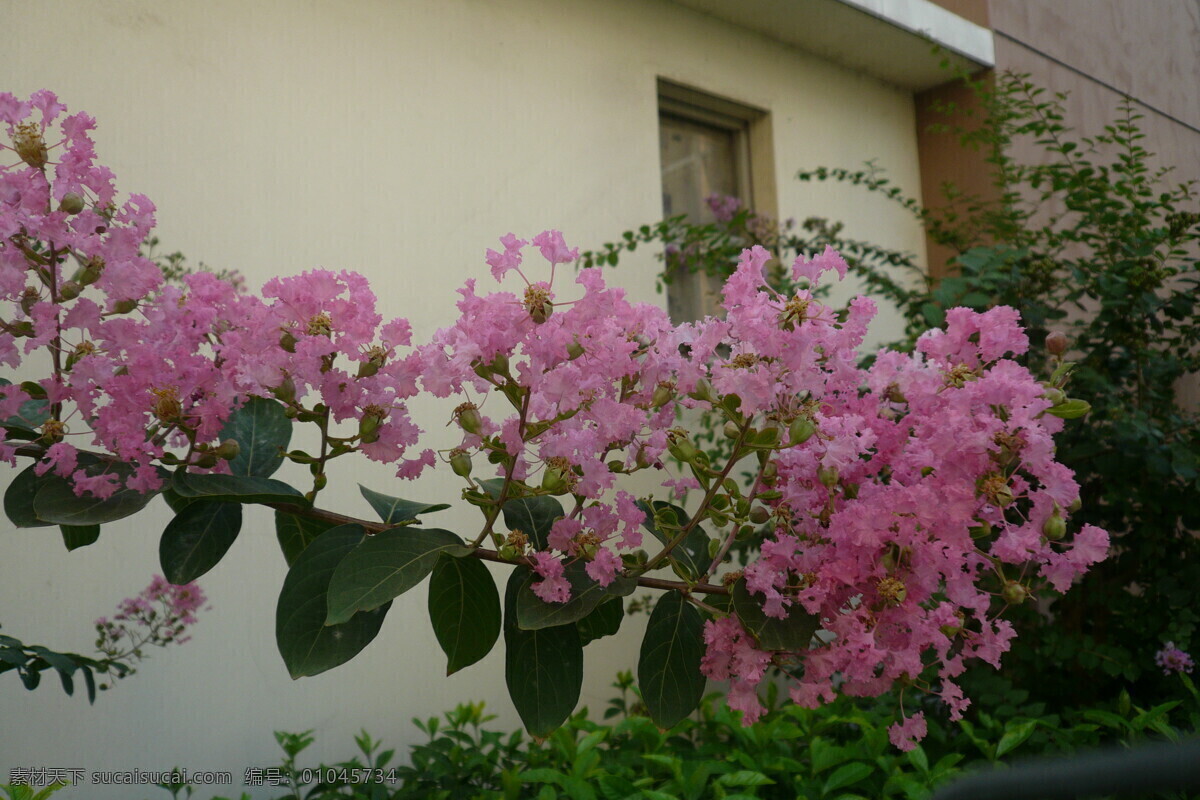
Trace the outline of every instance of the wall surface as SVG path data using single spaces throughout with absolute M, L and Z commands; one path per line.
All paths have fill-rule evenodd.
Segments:
M 407 316 L 418 342 L 452 320 L 456 288 L 471 275 L 490 283 L 481 255 L 501 235 L 561 228 L 572 245 L 596 246 L 657 217 L 660 211 L 656 79 L 665 78 L 771 111 L 780 213 L 800 219 L 816 214 L 849 221 L 847 234 L 921 252 L 922 233 L 904 213 L 859 191 L 801 184 L 791 177 L 801 166 L 855 166 L 877 157 L 903 188 L 918 192 L 914 117 L 910 95 L 667 2 L 526 0 L 298 1 L 46 0 L 32 5 L 0 0 L 5 32 L 5 90 L 21 95 L 51 87 L 70 108 L 95 115 L 99 158 L 115 170 L 120 190 L 144 192 L 156 202 L 162 245 L 214 266 L 241 269 L 254 289 L 269 277 L 319 266 L 359 270 L 371 278 L 385 317 Z M 0 676 L 0 782 L 13 767 L 230 770 L 236 784 L 217 793 L 239 795 L 244 769 L 278 763 L 271 731 L 317 729 L 321 737 L 305 765 L 348 757 L 353 734 L 363 727 L 397 747 L 422 738 L 410 723 L 471 699 L 486 699 L 505 729 L 518 725 L 504 693 L 502 653 L 449 678 L 427 621 L 423 588 L 399 598 L 377 640 L 354 661 L 327 674 L 292 682 L 276 652 L 273 629 L 276 597 L 285 573 L 268 514 L 253 511 L 227 559 L 200 581 L 212 601 L 187 645 L 151 653 L 139 673 L 88 705 L 83 696 L 64 697 L 52 675 L 32 694 L 11 674 Z M 55 529 L 14 530 L 5 521 L 0 538 L 0 620 L 6 634 L 61 650 L 90 652 L 93 621 L 157 573 L 157 539 L 169 515 L 157 501 L 145 515 L 105 527 L 98 544 L 67 554 Z M 349 514 L 371 516 L 355 484 L 416 498 L 453 501 L 459 489 L 443 475 L 399 486 L 387 469 L 360 464 L 332 473 L 326 502 Z M 601 711 L 615 670 L 634 666 L 642 620 L 631 618 L 620 636 L 590 649 L 581 704 Z M 654 291 L 655 261 L 641 252 L 608 275 L 638 299 L 662 303 Z M 419 404 L 413 409 L 431 447 L 447 446 L 448 405 Z M 156 789 L 86 785 L 57 796 L 101 800 L 164 796 Z M 463 510 L 438 515 L 441 527 L 474 531 L 479 523 Z

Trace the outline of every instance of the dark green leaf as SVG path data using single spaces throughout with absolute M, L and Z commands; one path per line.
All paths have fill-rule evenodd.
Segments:
M 447 676 L 482 659 L 491 650 L 499 636 L 501 628 L 500 599 L 491 573 L 483 562 L 473 558 L 456 558 L 443 554 L 437 560 L 430 578 L 428 598 L 429 615 L 434 632 L 447 658 Z
M 43 391 L 41 397 L 33 397 L 25 401 L 20 407 L 17 414 L 0 423 L 0 427 L 9 428 L 19 431 L 32 432 L 36 433 L 46 420 L 50 418 L 49 403 Z M 6 379 L 0 378 L 0 386 L 7 386 L 12 384 Z
M 60 528 L 65 546 L 70 551 L 92 544 L 97 541 L 100 533 L 100 525 L 77 526 L 63 525 Z
M 418 516 L 425 513 L 431 513 L 450 508 L 450 504 L 426 504 L 388 496 L 360 485 L 360 492 L 380 517 L 383 522 L 393 525 L 405 524 L 419 522 Z
M 506 647 L 506 682 L 510 696 L 527 730 L 534 736 L 547 736 L 564 722 L 574 709 L 579 697 L 583 674 L 583 652 L 576 626 L 567 625 L 530 631 L 521 629 L 516 621 L 516 600 L 520 587 L 530 574 L 526 568 L 517 568 L 510 575 L 505 596 L 504 634 Z
M 1069 399 L 1063 403 L 1054 406 L 1048 409 L 1047 413 L 1057 416 L 1064 419 L 1074 419 L 1079 418 L 1087 414 L 1091 409 L 1090 404 L 1085 401 L 1078 399 Z
M 855 784 L 871 775 L 875 768 L 870 765 L 862 762 L 853 762 L 843 765 L 834 771 L 826 781 L 822 793 L 826 795 L 838 789 Z
M 553 496 L 537 496 L 512 499 L 507 500 L 502 508 L 504 524 L 511 530 L 524 532 L 537 550 L 546 550 L 549 533 L 554 522 L 565 515 L 561 503 Z M 478 481 L 493 498 L 498 498 L 504 480 L 498 478 Z
M 626 596 L 636 588 L 636 580 L 619 575 L 608 587 L 602 587 L 586 574 L 586 565 L 581 559 L 565 566 L 564 575 L 571 587 L 571 598 L 565 603 L 548 603 L 542 600 L 534 593 L 532 586 L 541 579 L 531 574 L 518 593 L 516 604 L 517 621 L 521 628 L 527 631 L 573 623 L 588 615 L 604 600 L 613 596 Z
M 290 514 L 276 510 L 275 517 L 277 538 L 289 568 L 302 551 L 313 541 L 328 529 L 334 527 L 333 523 Z
M 735 583 L 732 590 L 733 607 L 743 627 L 754 636 L 762 649 L 798 652 L 806 651 L 819 623 L 819 617 L 804 610 L 797 602 L 787 608 L 787 615 L 783 620 L 766 616 L 759 601 L 749 593 L 743 577 Z
M 287 484 L 275 479 L 251 476 L 175 473 L 171 488 L 182 498 L 213 500 L 242 503 L 286 503 L 302 505 L 307 502 L 300 492 Z
M 6 516 L 17 528 L 45 527 L 54 524 L 38 518 L 34 510 L 34 499 L 38 490 L 43 483 L 43 479 L 35 474 L 33 464 L 19 473 L 10 484 L 4 495 L 4 508 Z
M 187 584 L 211 570 L 224 556 L 239 534 L 242 522 L 242 507 L 239 503 L 216 502 L 191 503 L 174 517 L 164 530 L 160 542 L 160 564 L 167 579 L 175 585 Z
M 687 578 L 694 580 L 705 572 L 711 560 L 708 555 L 709 537 L 700 525 L 695 525 L 682 542 L 672 550 L 669 558 Z M 649 505 L 643 501 L 638 501 L 638 505 L 647 514 L 642 525 L 664 545 L 670 542 L 688 522 L 690 515 L 679 506 L 661 501 L 654 501 L 652 512 Z M 656 515 L 663 519 L 664 526 L 661 530 L 655 520 Z
M 120 489 L 106 499 L 76 495 L 71 483 L 60 477 L 48 475 L 43 477 L 33 502 L 34 511 L 40 519 L 61 525 L 86 526 L 106 523 L 127 517 L 143 509 L 158 492 L 142 493 L 128 489 Z M 124 463 L 96 464 L 87 471 L 93 475 L 112 472 L 123 482 L 133 469 Z
M 624 607 L 623 600 L 618 597 L 611 597 L 601 603 L 591 612 L 576 623 L 582 644 L 586 645 L 594 640 L 617 633 L 624 618 Z
M 292 678 L 319 674 L 351 659 L 375 638 L 390 604 L 386 604 L 374 610 L 357 614 L 346 623 L 326 626 L 327 593 L 334 571 L 343 558 L 357 547 L 366 535 L 361 526 L 351 524 L 331 528 L 316 539 L 299 555 L 289 570 L 281 591 L 276 613 L 276 635 L 278 647 Z
M 283 404 L 260 397 L 252 397 L 240 408 L 233 412 L 219 434 L 221 440 L 232 438 L 238 442 L 240 449 L 237 457 L 229 462 L 232 475 L 243 476 L 270 477 L 283 463 L 283 453 L 289 445 L 292 431 L 292 421 L 285 416 Z
M 355 612 L 373 609 L 416 586 L 427 576 L 442 553 L 453 554 L 465 546 L 457 535 L 445 530 L 401 527 L 387 530 L 366 539 L 338 565 L 328 589 L 328 609 L 327 624 L 332 625 L 347 621 Z
M 999 758 L 1015 749 L 1027 740 L 1037 727 L 1037 720 L 1021 720 L 1009 722 L 997 746 L 995 756 Z
M 695 709 L 703 695 L 706 680 L 700 671 L 700 663 L 704 652 L 702 616 L 678 591 L 665 594 L 656 604 L 649 621 L 641 647 L 638 669 L 638 679 L 643 699 L 654 722 L 661 728 L 673 727 Z

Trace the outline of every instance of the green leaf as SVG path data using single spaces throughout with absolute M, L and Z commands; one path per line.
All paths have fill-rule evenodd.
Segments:
M 69 525 L 61 525 L 60 528 L 65 546 L 70 551 L 95 543 L 98 539 L 100 532 L 100 525 L 73 526 Z
M 664 545 L 670 543 L 691 517 L 682 507 L 662 501 L 653 501 L 653 511 L 648 503 L 639 500 L 638 505 L 646 515 L 642 525 Z M 701 526 L 695 525 L 687 536 L 669 555 L 669 560 L 682 570 L 682 574 L 693 580 L 703 574 L 712 560 L 708 555 L 709 538 Z M 655 518 L 657 516 L 664 518 L 665 528 L 661 530 Z
M 505 596 L 504 635 L 506 647 L 506 682 L 510 696 L 526 729 L 534 736 L 545 737 L 561 725 L 570 715 L 578 701 L 583 675 L 583 652 L 576 626 L 568 625 L 529 631 L 519 628 L 516 617 L 516 600 L 520 587 L 530 574 L 526 568 L 515 568 L 509 578 Z
M 430 578 L 428 597 L 428 606 L 431 624 L 441 647 L 447 658 L 447 676 L 480 660 L 488 654 L 499 637 L 501 626 L 500 599 L 491 573 L 483 562 L 473 558 L 456 558 L 443 554 L 438 557 Z
M 338 625 L 325 625 L 327 610 L 327 591 L 335 570 L 344 557 L 356 548 L 366 536 L 362 526 L 352 524 L 331 528 L 317 538 L 296 558 L 285 579 L 278 602 L 276 616 L 276 636 L 278 648 L 293 679 L 321 673 L 350 660 L 376 637 L 390 604 L 386 604 L 374 610 L 357 614 L 348 621 Z
M 211 570 L 224 556 L 238 536 L 242 522 L 242 507 L 239 503 L 217 502 L 192 503 L 175 516 L 163 531 L 159 548 L 160 564 L 168 581 L 177 585 L 187 584 Z
M 38 490 L 43 483 L 43 478 L 35 474 L 33 464 L 16 475 L 6 490 L 3 501 L 5 514 L 15 527 L 21 528 L 46 527 L 54 524 L 37 518 L 34 508 L 34 499 Z
M 442 503 L 436 504 L 426 504 L 393 497 L 368 489 L 360 484 L 359 488 L 363 496 L 386 524 L 397 525 L 419 522 L 418 516 L 425 513 L 431 513 L 450 508 L 449 504 Z
M 212 474 L 191 474 L 179 472 L 174 474 L 172 489 L 182 498 L 189 498 L 242 503 L 285 503 L 303 505 L 307 502 L 299 491 L 281 481 L 265 477 Z
M 285 416 L 283 404 L 261 397 L 253 397 L 232 413 L 219 434 L 220 440 L 233 439 L 238 442 L 240 448 L 237 457 L 230 461 L 229 466 L 233 475 L 242 476 L 269 477 L 283 464 L 283 454 L 291 441 L 292 421 Z
M 277 510 L 275 514 L 276 536 L 289 568 L 302 551 L 325 531 L 333 527 L 334 523 L 290 514 Z
M 332 625 L 346 621 L 357 612 L 373 609 L 416 586 L 429 574 L 441 553 L 466 548 L 459 536 L 445 530 L 402 527 L 389 529 L 368 538 L 338 564 L 328 589 L 328 609 L 327 624 Z
M 735 582 L 732 592 L 733 608 L 743 627 L 754 636 L 762 649 L 795 652 L 808 650 L 811 639 L 820 624 L 818 615 L 808 613 L 797 602 L 790 606 L 784 619 L 769 617 L 763 612 L 760 602 L 751 595 L 743 578 Z
M 576 626 L 579 632 L 581 644 L 586 645 L 597 639 L 617 633 L 625 616 L 623 600 L 618 597 L 611 597 L 601 603 L 586 616 L 577 621 Z
M 43 390 L 42 397 L 33 397 L 22 403 L 17 414 L 0 423 L 0 427 L 36 434 L 45 421 L 50 418 L 49 401 L 45 398 Z M 0 378 L 0 386 L 7 386 L 12 385 L 10 380 Z
M 833 772 L 826 781 L 823 790 L 826 795 L 838 789 L 855 784 L 869 776 L 875 770 L 871 765 L 861 762 L 852 762 L 843 765 Z
M 562 505 L 557 499 L 551 496 L 508 498 L 502 509 L 504 524 L 512 531 L 519 530 L 526 534 L 537 550 L 546 550 L 549 533 L 554 522 L 565 515 Z M 478 481 L 493 499 L 498 498 L 504 480 L 497 478 Z
M 997 759 L 1015 749 L 1027 740 L 1037 727 L 1037 720 L 1011 721 L 1007 726 L 997 746 L 995 755 Z
M 130 489 L 120 489 L 106 499 L 76 495 L 72 484 L 59 476 L 45 475 L 33 501 L 34 511 L 38 518 L 55 524 L 75 526 L 87 526 L 106 523 L 132 515 L 145 507 L 158 492 L 141 493 Z M 92 475 L 114 472 L 122 483 L 132 470 L 129 465 L 114 462 L 106 464 L 97 464 L 87 470 Z
M 1057 416 L 1064 419 L 1074 419 L 1079 418 L 1087 414 L 1091 409 L 1090 404 L 1083 400 L 1077 399 L 1069 399 L 1064 402 L 1047 409 L 1047 413 Z
M 703 620 L 698 611 L 677 592 L 667 592 L 656 604 L 649 621 L 641 647 L 638 669 L 638 679 L 642 697 L 654 722 L 663 729 L 672 727 L 696 709 L 703 694 L 707 679 L 700 673 L 700 663 L 704 652 L 703 635 Z
M 722 775 L 716 779 L 715 783 L 724 786 L 760 786 L 771 785 L 776 782 L 762 772 L 750 770 L 740 770 Z
M 565 603 L 549 603 L 542 600 L 533 592 L 532 585 L 540 580 L 532 573 L 518 593 L 516 604 L 517 621 L 522 629 L 532 630 L 573 623 L 587 616 L 604 600 L 613 596 L 626 596 L 636 588 L 636 580 L 623 576 L 618 576 L 606 587 L 602 587 L 586 574 L 586 564 L 580 559 L 565 566 L 564 575 L 571 587 L 571 598 Z

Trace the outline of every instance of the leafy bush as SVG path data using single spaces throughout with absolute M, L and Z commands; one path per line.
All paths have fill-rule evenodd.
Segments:
M 493 718 L 482 703 L 464 703 L 440 717 L 412 721 L 429 739 L 411 749 L 409 766 L 392 766 L 394 754 L 364 732 L 355 738 L 360 755 L 334 765 L 306 769 L 298 764 L 300 754 L 314 742 L 312 732 L 275 734 L 285 756 L 276 773 L 291 791 L 277 800 L 377 800 L 465 798 L 543 798 L 689 800 L 753 798 L 922 798 L 968 769 L 1004 764 L 1033 755 L 1061 755 L 1107 743 L 1138 744 L 1157 739 L 1177 742 L 1200 723 L 1200 696 L 1186 675 L 1180 675 L 1189 705 L 1176 701 L 1141 709 L 1126 695 L 1110 706 L 1057 714 L 994 674 L 969 722 L 948 723 L 943 709 L 929 703 L 929 736 L 909 753 L 898 753 L 889 743 L 888 728 L 895 717 L 895 699 L 840 699 L 814 710 L 777 704 L 774 690 L 768 690 L 769 712 L 749 727 L 714 694 L 706 697 L 695 715 L 664 731 L 646 716 L 630 673 L 621 673 L 613 686 L 621 691 L 597 722 L 584 708 L 544 740 L 528 738 L 523 730 L 505 733 L 485 728 Z M 176 797 L 191 797 L 191 786 L 165 787 Z

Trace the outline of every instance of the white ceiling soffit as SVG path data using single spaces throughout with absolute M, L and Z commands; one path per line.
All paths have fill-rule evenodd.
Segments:
M 994 66 L 994 46 L 992 32 L 927 0 L 675 0 L 677 3 L 820 56 L 831 61 L 910 90 L 923 90 L 947 82 L 953 76 L 940 66 L 941 58 L 930 51 L 934 42 L 942 47 L 955 65 L 971 71 Z

